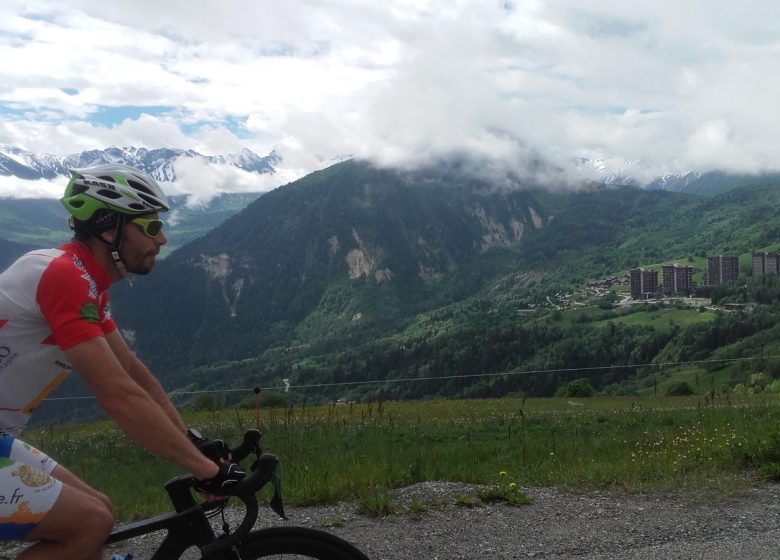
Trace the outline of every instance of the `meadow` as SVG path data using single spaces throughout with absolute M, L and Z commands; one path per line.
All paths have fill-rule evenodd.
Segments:
M 717 396 L 714 400 L 697 397 L 598 397 L 583 399 L 533 399 L 519 398 L 360 403 L 312 407 L 299 406 L 259 410 L 265 450 L 279 455 L 285 502 L 304 506 L 352 499 L 363 504 L 385 504 L 389 489 L 428 480 L 444 480 L 513 487 L 556 486 L 579 492 L 600 489 L 628 492 L 700 489 L 727 494 L 755 479 L 772 480 L 780 476 L 780 398 L 775 394 Z M 38 427 L 25 433 L 25 440 L 44 450 L 113 499 L 116 517 L 126 520 L 145 517 L 170 510 L 162 483 L 179 472 L 131 443 L 109 422 Z M 185 412 L 185 420 L 205 434 L 237 443 L 243 430 L 257 426 L 255 409 L 229 409 L 205 412 Z

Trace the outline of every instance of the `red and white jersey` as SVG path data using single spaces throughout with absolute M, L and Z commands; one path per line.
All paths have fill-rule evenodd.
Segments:
M 63 381 L 72 368 L 65 356 L 64 351 L 83 342 L 112 332 L 117 328 L 110 315 L 107 291 L 111 283 L 110 277 L 86 246 L 76 242 L 70 242 L 57 249 L 38 250 L 25 254 L 0 275 L 0 435 L 18 436 L 29 419 L 32 412 L 49 393 Z

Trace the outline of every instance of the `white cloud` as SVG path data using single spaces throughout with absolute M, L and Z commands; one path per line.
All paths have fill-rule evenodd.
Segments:
M 469 152 L 489 159 L 491 168 L 517 172 L 535 157 L 585 156 L 642 162 L 648 174 L 695 168 L 703 171 L 719 167 L 742 171 L 777 170 L 780 116 L 773 108 L 780 95 L 779 50 L 775 29 L 780 7 L 756 0 L 734 3 L 700 0 L 614 3 L 603 0 L 529 0 L 522 2 L 399 0 L 377 3 L 348 0 L 250 4 L 239 0 L 103 1 L 6 0 L 0 9 L 0 76 L 0 141 L 35 151 L 61 154 L 113 145 L 192 148 L 207 153 L 230 153 L 246 145 L 262 154 L 277 149 L 291 178 L 354 154 L 394 165 L 417 164 L 450 152 Z M 175 108 L 105 124 L 96 120 L 99 108 L 129 106 Z M 217 178 L 217 170 L 201 169 L 215 189 L 245 189 L 251 180 L 236 176 Z M 200 185 L 194 169 L 187 184 Z
M 191 195 L 186 202 L 188 206 L 193 207 L 207 203 L 212 198 L 220 193 L 231 192 L 262 192 L 270 190 L 278 185 L 285 179 L 277 175 L 264 174 L 260 175 L 224 165 L 218 165 L 201 158 L 190 158 L 180 157 L 175 160 L 174 165 L 177 176 L 177 185 L 163 185 L 164 190 L 171 195 L 187 193 Z
M 24 180 L 15 177 L 0 175 L 0 196 L 6 196 L 14 198 L 60 198 L 64 192 L 67 181 L 63 179 L 50 181 L 43 179 L 34 181 Z

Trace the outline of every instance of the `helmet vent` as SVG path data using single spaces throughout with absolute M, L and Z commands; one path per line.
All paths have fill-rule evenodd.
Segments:
M 119 193 L 106 189 L 99 189 L 96 194 L 106 198 L 115 199 L 121 198 L 123 196 Z
M 160 205 L 159 204 L 158 200 L 152 197 L 144 195 L 143 193 L 137 193 L 139 196 L 141 198 L 150 204 L 154 207 L 158 207 Z
M 132 203 L 128 205 L 128 207 L 134 210 L 143 211 L 148 210 L 147 208 L 140 204 L 136 203 Z
M 114 183 L 116 182 L 113 176 L 105 175 L 99 177 L 100 179 L 109 182 Z
M 145 193 L 150 195 L 154 194 L 148 187 L 138 182 L 128 178 L 128 184 L 135 189 L 141 193 Z

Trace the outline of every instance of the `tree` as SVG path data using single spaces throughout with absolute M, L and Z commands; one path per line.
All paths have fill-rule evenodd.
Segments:
M 584 378 L 580 378 L 572 381 L 561 387 L 560 386 L 556 392 L 556 396 L 560 397 L 581 398 L 591 397 L 595 394 L 595 390 L 591 384 L 590 381 Z
M 667 396 L 686 396 L 694 394 L 693 390 L 689 383 L 684 381 L 679 381 L 673 383 L 668 386 L 666 392 Z

